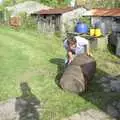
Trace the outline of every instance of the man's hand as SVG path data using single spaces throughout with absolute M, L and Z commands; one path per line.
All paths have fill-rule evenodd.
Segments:
M 87 53 L 87 55 L 93 57 L 92 53 Z
M 71 63 L 73 60 L 74 59 L 69 59 L 68 62 L 68 64 L 72 64 Z
M 73 60 L 73 55 L 71 51 L 68 51 L 68 64 L 70 64 Z

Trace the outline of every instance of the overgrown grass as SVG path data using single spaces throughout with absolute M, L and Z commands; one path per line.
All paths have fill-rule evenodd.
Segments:
M 0 30 L 0 101 L 5 100 L 11 98 L 21 96 L 20 85 L 21 82 L 26 82 L 30 87 L 33 94 L 39 99 L 41 104 L 44 109 L 41 115 L 43 120 L 59 120 L 63 118 L 85 109 L 92 108 L 98 108 L 103 109 L 107 101 L 111 99 L 112 94 L 106 96 L 100 88 L 97 82 L 103 75 L 109 75 L 113 74 L 116 75 L 120 74 L 120 64 L 113 63 L 117 61 L 120 61 L 120 59 L 108 52 L 108 50 L 97 50 L 93 51 L 93 55 L 97 62 L 97 72 L 93 81 L 91 82 L 88 93 L 82 94 L 84 95 L 79 96 L 75 94 L 64 91 L 60 88 L 56 82 L 61 72 L 59 68 L 63 64 L 63 60 L 65 56 L 65 52 L 63 48 L 63 44 L 61 39 L 51 35 L 43 34 L 39 34 L 35 32 L 29 31 L 16 31 L 12 29 L 4 27 L 1 27 Z M 116 98 L 120 97 L 118 95 L 114 94 Z

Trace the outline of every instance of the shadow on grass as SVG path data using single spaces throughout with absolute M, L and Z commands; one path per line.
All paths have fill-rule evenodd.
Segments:
M 15 109 L 16 107 L 16 112 L 20 113 L 19 114 L 19 120 L 39 120 L 40 118 L 38 111 L 38 109 L 40 106 L 40 102 L 33 93 L 32 93 L 30 88 L 26 82 L 24 82 L 20 84 L 20 87 L 22 94 L 20 97 L 16 98 L 16 105 Z
M 99 82 L 102 77 L 105 77 L 110 76 L 110 75 L 102 70 L 101 70 L 97 68 L 96 73 L 94 76 L 94 78 L 90 81 L 89 82 L 88 88 L 87 92 L 85 92 L 80 94 L 78 94 L 86 100 L 94 105 L 98 108 L 101 109 L 101 110 L 109 115 L 110 115 L 107 111 L 107 105 L 111 104 L 114 100 L 118 101 L 120 98 L 120 97 L 119 93 L 111 92 L 107 92 L 109 93 L 104 92 L 103 88 Z M 56 85 L 57 84 L 60 88 L 60 83 L 59 85 L 60 79 L 64 71 L 64 60 L 59 58 L 53 58 L 55 59 L 51 59 L 50 62 L 57 65 L 57 74 L 55 78 Z
M 115 104 L 115 102 L 120 100 L 120 96 L 119 92 L 105 92 L 102 86 L 101 85 L 100 80 L 101 78 L 111 76 L 111 75 L 103 71 L 104 70 L 97 69 L 96 73 L 92 81 L 90 81 L 90 84 L 88 88 L 88 91 L 85 93 L 80 94 L 80 96 L 81 96 L 86 100 L 89 102 L 90 102 L 96 106 L 104 112 L 111 116 L 111 117 L 115 117 L 116 119 L 114 120 L 120 120 L 120 118 L 119 118 L 115 116 L 116 112 L 115 108 L 111 109 L 113 108 L 109 108 L 109 106 L 113 105 L 114 102 Z M 116 77 L 116 78 L 120 76 L 120 75 L 114 77 Z
M 53 64 L 57 65 L 57 74 L 55 78 L 55 82 L 58 86 L 59 87 L 61 88 L 59 83 L 60 81 L 61 76 L 62 77 L 64 70 L 64 59 L 58 58 L 52 58 L 54 59 L 50 59 L 50 62 Z
M 116 46 L 109 43 L 107 44 L 107 48 L 111 54 L 115 55 L 116 53 Z

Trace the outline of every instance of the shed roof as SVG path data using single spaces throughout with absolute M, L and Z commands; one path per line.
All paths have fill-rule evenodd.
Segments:
M 71 11 L 75 9 L 76 9 L 78 8 L 67 7 L 65 8 L 57 8 L 45 10 L 42 10 L 36 13 L 37 14 L 44 15 L 57 14 L 61 14 Z
M 88 11 L 87 10 L 84 14 L 84 16 L 120 16 L 120 8 L 113 8 L 109 9 L 105 8 L 98 8 L 96 9 L 92 9 Z

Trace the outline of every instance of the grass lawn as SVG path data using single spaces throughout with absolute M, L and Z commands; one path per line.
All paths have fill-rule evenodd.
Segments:
M 42 120 L 60 120 L 60 119 L 71 115 L 85 109 L 92 108 L 98 108 L 104 110 L 106 103 L 114 98 L 119 100 L 120 95 L 115 94 L 111 93 L 106 95 L 96 81 L 99 81 L 100 77 L 107 75 L 120 75 L 120 64 L 115 63 L 120 60 L 119 58 L 113 55 L 106 50 L 94 50 L 93 55 L 97 62 L 97 71 L 95 76 L 93 80 L 90 85 L 88 93 L 79 96 L 75 94 L 64 91 L 60 89 L 57 83 L 57 79 L 58 79 L 61 73 L 60 69 L 60 65 L 63 65 L 63 59 L 65 56 L 65 52 L 63 46 L 62 40 L 56 37 L 52 36 L 44 35 L 29 31 L 16 31 L 9 28 L 4 27 L 0 27 L 0 101 L 9 99 L 10 98 L 17 97 L 21 96 L 22 92 L 20 88 L 20 84 L 24 81 L 28 85 L 31 90 L 32 94 L 39 100 L 41 105 L 44 109 L 41 114 Z

